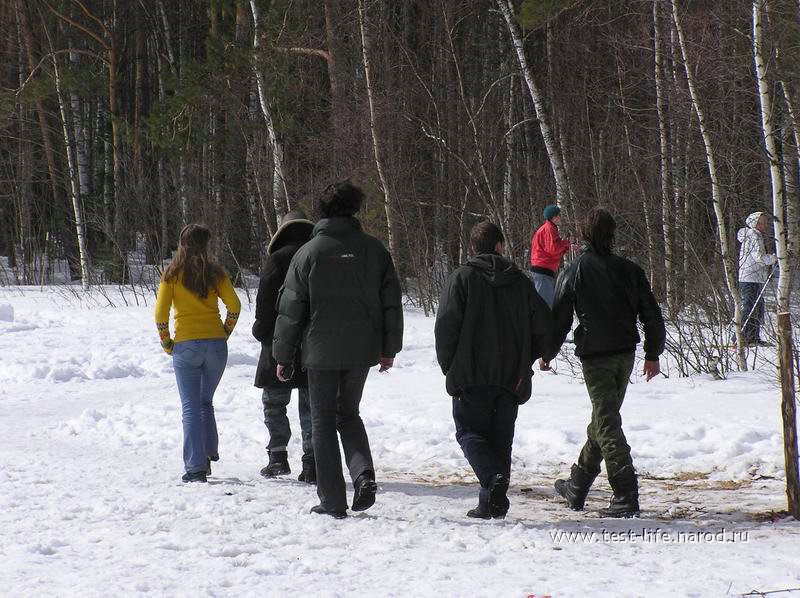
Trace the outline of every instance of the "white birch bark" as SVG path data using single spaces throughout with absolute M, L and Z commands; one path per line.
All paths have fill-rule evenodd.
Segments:
M 705 149 L 707 165 L 711 181 L 713 206 L 716 219 L 718 239 L 725 277 L 726 285 L 734 305 L 734 322 L 737 350 L 737 363 L 742 372 L 747 370 L 742 329 L 742 304 L 741 297 L 738 291 L 735 267 L 735 255 L 732 255 L 728 239 L 728 232 L 723 209 L 723 201 L 721 187 L 719 181 L 715 151 L 707 124 L 705 113 L 689 61 L 688 51 L 684 33 L 679 14 L 678 0 L 671 0 L 673 22 L 678 38 L 678 42 L 684 66 L 693 107 L 698 119 L 699 126 Z
M 81 207 L 79 184 L 69 131 L 65 102 L 61 89 L 61 83 L 57 59 L 53 56 L 54 79 L 58 101 L 68 165 L 68 176 L 70 184 L 70 195 L 75 219 L 81 272 L 81 283 L 84 290 L 89 290 L 89 279 L 90 271 L 88 259 L 88 251 Z
M 654 75 L 656 88 L 658 123 L 659 121 L 661 198 L 662 216 L 662 228 L 664 248 L 664 270 L 665 292 L 669 311 L 674 314 L 675 300 L 673 259 L 672 206 L 669 186 L 670 178 L 670 169 L 667 124 L 665 110 L 665 93 L 663 81 L 664 62 L 658 6 L 661 0 L 653 0 L 654 47 Z
M 562 154 L 556 142 L 549 116 L 546 109 L 544 94 L 535 82 L 524 51 L 524 44 L 521 33 L 514 18 L 512 5 L 509 0 L 495 0 L 504 18 L 519 64 L 534 106 L 543 139 L 555 181 L 557 201 L 559 205 L 565 204 L 571 193 Z
M 754 0 L 752 5 L 753 51 L 761 116 L 762 132 L 770 166 L 773 212 L 773 222 L 778 268 L 778 282 L 777 305 L 778 313 L 788 312 L 791 287 L 791 270 L 789 262 L 788 239 L 788 228 L 786 224 L 786 208 L 780 157 L 778 149 L 777 136 L 772 103 L 772 96 L 769 85 L 765 60 L 765 49 L 763 25 L 765 0 Z
M 369 111 L 369 122 L 373 145 L 374 157 L 379 178 L 384 195 L 384 207 L 387 224 L 387 234 L 389 250 L 392 255 L 396 257 L 396 252 L 393 223 L 393 201 L 381 156 L 379 135 L 377 130 L 376 113 L 374 102 L 373 83 L 371 74 L 369 41 L 366 30 L 366 12 L 363 0 L 358 0 L 358 12 L 362 54 L 362 59 L 365 75 L 365 80 Z
M 253 68 L 256 79 L 260 106 L 263 114 L 273 155 L 274 182 L 273 187 L 273 199 L 278 220 L 291 208 L 289 204 L 289 196 L 283 162 L 283 150 L 282 145 L 276 135 L 270 102 L 266 92 L 266 83 L 263 73 L 257 63 L 257 55 L 260 44 L 259 11 L 256 0 L 250 0 L 250 7 L 254 23 L 253 58 Z

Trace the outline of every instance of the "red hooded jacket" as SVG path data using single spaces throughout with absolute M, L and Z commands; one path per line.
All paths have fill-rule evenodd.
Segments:
M 570 245 L 568 240 L 561 239 L 557 226 L 551 221 L 547 220 L 542 225 L 533 235 L 531 245 L 531 257 L 530 261 L 532 266 L 552 271 L 554 276 L 559 267 L 562 257 L 569 251 Z

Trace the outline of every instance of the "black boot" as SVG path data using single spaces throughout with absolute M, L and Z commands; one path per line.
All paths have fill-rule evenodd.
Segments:
M 555 483 L 555 489 L 558 494 L 567 500 L 569 507 L 574 510 L 582 510 L 590 488 L 597 474 L 589 474 L 582 468 L 576 464 L 572 465 L 570 478 L 568 480 L 558 479 Z
M 269 456 L 269 464 L 260 470 L 260 474 L 266 478 L 273 478 L 281 475 L 285 475 L 291 472 L 288 461 L 288 455 L 286 451 L 270 451 Z
M 509 485 L 509 478 L 503 474 L 495 474 L 490 480 L 488 488 L 488 510 L 492 518 L 505 518 L 509 508 L 509 501 L 507 497 L 507 493 Z
M 302 461 L 302 470 L 298 477 L 298 481 L 304 482 L 310 484 L 316 484 L 316 477 L 315 460 L 313 456 L 304 455 Z
M 608 507 L 600 510 L 601 517 L 627 518 L 639 516 L 638 488 L 638 483 L 636 474 L 634 469 L 631 465 L 627 465 L 618 471 L 609 481 L 612 487 L 613 495 Z
M 363 511 L 368 509 L 375 504 L 375 497 L 377 490 L 377 485 L 374 479 L 374 475 L 370 470 L 361 474 L 354 483 L 354 494 L 352 506 L 352 511 Z
M 467 513 L 467 517 L 487 520 L 491 519 L 491 515 L 489 511 L 488 498 L 488 493 L 486 490 L 482 489 L 479 495 L 479 501 L 477 507 L 468 511 Z
M 207 482 L 205 470 L 199 472 L 185 473 L 182 477 L 182 481 L 186 483 L 194 482 L 198 482 L 203 483 Z
M 328 515 L 336 519 L 343 519 L 347 517 L 346 511 L 332 511 L 326 510 L 321 504 L 315 506 L 310 509 L 310 512 L 316 514 Z

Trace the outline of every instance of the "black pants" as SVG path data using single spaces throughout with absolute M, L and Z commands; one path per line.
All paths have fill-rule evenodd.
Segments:
M 369 368 L 354 368 L 342 370 L 308 370 L 308 375 L 312 423 L 312 434 L 317 476 L 317 490 L 322 508 L 332 511 L 343 511 L 348 507 L 337 433 L 341 438 L 346 462 L 352 481 L 367 471 L 375 473 L 368 438 L 358 410 Z
M 492 476 L 499 473 L 510 477 L 512 447 L 516 420 L 519 406 L 516 396 L 508 391 L 498 387 L 487 386 L 465 389 L 460 397 L 453 397 L 453 414 L 456 430 L 456 438 L 480 482 L 482 488 L 487 488 Z
M 740 287 L 742 299 L 742 311 L 744 319 L 749 318 L 745 324 L 743 330 L 743 335 L 745 343 L 751 344 L 760 340 L 760 331 L 761 323 L 764 318 L 764 300 L 761 294 L 764 285 L 759 283 L 741 282 Z

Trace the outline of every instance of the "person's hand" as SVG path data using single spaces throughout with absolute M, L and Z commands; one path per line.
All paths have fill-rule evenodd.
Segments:
M 660 364 L 659 360 L 650 361 L 645 359 L 644 365 L 643 372 L 648 382 L 654 377 L 660 373 Z
M 392 368 L 394 362 L 394 358 L 385 357 L 381 357 L 379 362 L 380 364 L 379 372 L 385 372 Z
M 286 365 L 278 364 L 276 368 L 276 375 L 279 381 L 284 382 L 288 382 L 293 377 L 294 369 L 292 365 Z
M 174 346 L 174 342 L 171 338 L 167 338 L 161 341 L 161 345 L 166 354 L 171 355 L 173 354 Z

